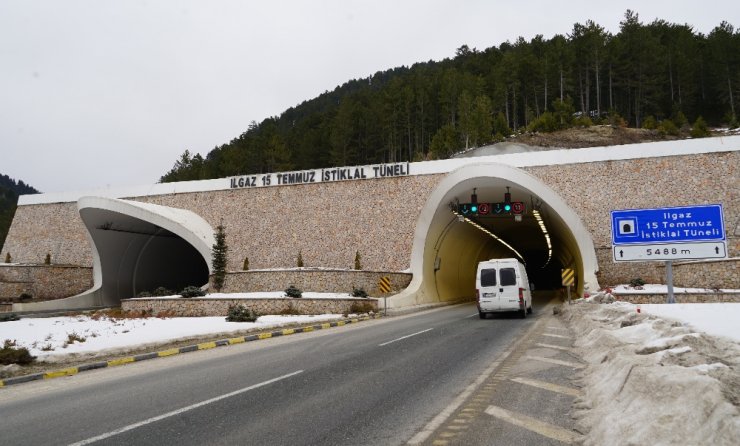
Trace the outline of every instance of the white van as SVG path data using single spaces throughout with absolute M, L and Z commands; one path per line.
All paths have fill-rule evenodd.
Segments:
M 532 314 L 532 301 L 529 280 L 524 265 L 515 258 L 495 259 L 480 262 L 477 269 L 476 280 L 477 308 L 481 319 L 485 318 L 487 313 L 519 311 L 520 317 L 525 318 L 527 313 Z

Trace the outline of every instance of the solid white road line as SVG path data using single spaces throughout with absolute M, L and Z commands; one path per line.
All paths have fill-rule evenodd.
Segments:
M 542 343 L 538 343 L 535 345 L 542 347 L 553 349 L 570 352 L 574 350 L 574 349 L 569 347 L 565 347 L 549 344 Z
M 566 336 L 554 334 L 543 333 L 542 336 L 557 338 L 566 339 L 572 339 L 568 336 Z
M 525 356 L 526 359 L 535 360 L 552 364 L 561 365 L 574 368 L 585 368 L 585 365 L 580 364 L 572 362 L 564 361 L 550 358 L 535 356 Z
M 384 346 L 401 340 L 405 339 L 433 330 L 433 328 L 429 328 L 429 329 L 424 330 L 408 335 L 389 341 L 378 345 L 379 346 Z
M 94 437 L 74 443 L 68 446 L 80 446 L 90 444 L 138 428 L 197 408 L 234 396 L 286 379 L 304 372 L 301 370 L 295 372 L 288 374 L 244 388 L 219 396 L 188 406 L 126 426 L 116 430 Z
M 563 386 L 543 381 L 531 379 L 523 377 L 518 377 L 514 378 L 511 378 L 511 381 L 543 389 L 550 391 L 567 395 L 577 397 L 581 395 L 581 391 L 575 388 Z
M 528 430 L 532 431 L 547 437 L 570 445 L 581 438 L 576 432 L 557 426 L 539 420 L 520 413 L 515 412 L 496 406 L 491 405 L 485 411 L 487 414 Z

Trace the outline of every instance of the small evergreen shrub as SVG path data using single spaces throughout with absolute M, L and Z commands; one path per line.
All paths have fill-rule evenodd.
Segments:
M 158 287 L 150 293 L 154 297 L 158 297 L 169 296 L 177 294 L 172 290 L 169 289 L 165 287 Z
M 361 262 L 361 257 L 359 251 L 356 251 L 356 253 L 354 261 L 354 269 L 356 270 L 360 270 L 362 269 Z
M 645 285 L 645 281 L 643 279 L 639 278 L 635 278 L 635 279 L 630 280 L 630 286 L 635 287 L 640 287 Z
M 545 112 L 530 123 L 527 130 L 534 132 L 553 132 L 561 128 L 558 117 L 556 117 L 553 113 L 549 112 Z
M 205 296 L 205 291 L 204 291 L 198 287 L 194 286 L 186 286 L 180 293 L 180 295 L 184 298 L 188 298 Z
M 671 136 L 677 136 L 681 133 L 679 129 L 674 122 L 668 119 L 665 119 L 659 124 L 658 129 L 659 134 L 662 136 L 670 135 Z
M 367 298 L 368 296 L 367 292 L 361 287 L 362 288 L 354 288 L 353 286 L 353 290 L 351 294 L 353 298 L 354 297 Z
M 301 298 L 302 296 L 302 291 L 292 285 L 290 285 L 286 290 L 285 288 L 285 293 L 287 297 L 296 298 Z
M 137 294 L 137 297 L 141 298 L 152 297 L 152 293 L 149 291 L 145 291 L 147 290 L 143 291 L 142 291 Z
M 20 318 L 17 314 L 13 313 L 3 313 L 1 314 L 0 315 L 0 322 L 16 321 L 21 319 Z
M 234 306 L 230 306 L 227 314 L 226 321 L 231 322 L 254 322 L 258 319 L 259 315 L 253 312 L 249 309 L 240 304 Z
M 12 258 L 10 252 L 7 252 L 5 258 L 5 263 L 10 263 L 12 262 Z
M 300 250 L 297 257 L 297 267 L 301 268 L 304 267 L 304 262 L 302 257 L 302 253 Z
M 46 265 L 50 265 L 51 263 L 51 256 L 48 252 L 45 258 L 44 263 Z
M 700 116 L 699 116 L 694 123 L 690 132 L 690 135 L 694 138 L 700 138 L 710 136 L 710 132 L 707 125 L 706 121 Z
M 584 115 L 576 117 L 573 121 L 573 125 L 577 127 L 589 127 L 593 126 L 593 121 L 587 116 Z
M 36 358 L 30 354 L 27 348 L 22 347 L 20 348 L 16 347 L 16 342 L 6 339 L 2 349 L 0 349 L 0 364 L 5 365 L 15 364 L 24 365 L 32 363 Z
M 248 271 L 249 269 L 249 261 L 248 257 L 245 257 L 243 264 L 243 271 Z
M 372 304 L 368 302 L 353 302 L 350 307 L 350 313 L 360 314 L 365 313 L 369 313 L 375 310 Z
M 736 115 L 731 112 L 727 112 L 724 117 L 723 120 L 728 126 L 730 129 L 734 129 L 740 127 L 740 120 L 738 120 L 737 115 Z
M 642 124 L 642 128 L 644 129 L 653 130 L 657 129 L 658 125 L 657 121 L 654 116 L 650 115 L 643 120 Z

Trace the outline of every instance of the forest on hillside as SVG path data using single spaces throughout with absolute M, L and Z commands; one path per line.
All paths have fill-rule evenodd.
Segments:
M 738 127 L 737 108 L 740 95 L 740 32 L 724 21 L 706 35 L 696 32 L 690 25 L 670 23 L 660 20 L 642 24 L 637 13 L 627 10 L 615 35 L 592 21 L 576 23 L 568 33 L 547 39 L 539 35 L 529 41 L 521 38 L 482 50 L 462 45 L 453 58 L 390 69 L 363 79 L 353 80 L 257 124 L 254 120 L 242 134 L 210 151 L 205 157 L 185 151 L 160 181 L 165 182 L 215 178 L 245 174 L 400 161 L 446 158 L 462 149 L 484 145 L 524 131 L 552 131 L 573 126 L 607 124 L 655 129 L 665 135 L 691 129 L 702 137 L 708 124 Z
M 16 182 L 15 180 L 6 175 L 0 174 L 0 247 L 3 246 L 13 218 L 15 213 L 18 197 L 19 195 L 28 194 L 34 194 L 39 193 L 39 191 L 20 180 Z M 1 262 L 6 259 L 0 259 Z

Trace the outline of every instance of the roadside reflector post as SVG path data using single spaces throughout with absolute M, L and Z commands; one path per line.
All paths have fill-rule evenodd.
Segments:
M 672 261 L 668 260 L 670 261 L 666 261 L 666 271 L 667 293 L 667 303 L 671 304 L 676 303 L 674 295 L 673 282 L 673 274 Z

